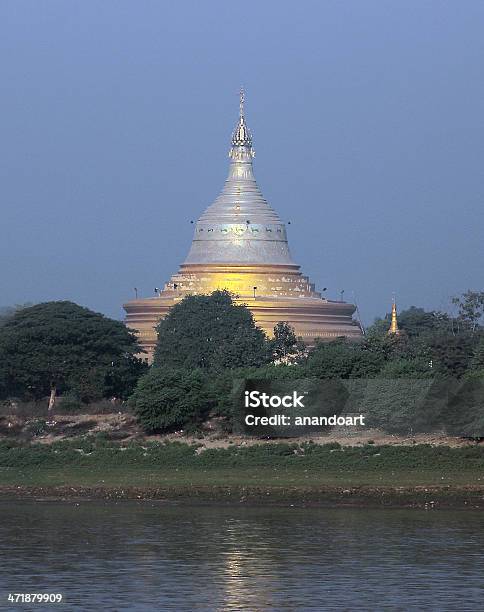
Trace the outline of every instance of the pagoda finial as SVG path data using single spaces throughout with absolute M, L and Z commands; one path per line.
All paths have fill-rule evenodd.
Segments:
M 244 111 L 245 93 L 243 87 L 241 87 L 239 94 L 240 98 L 239 105 L 239 116 L 242 118 L 244 118 Z
M 239 119 L 232 137 L 232 148 L 237 147 L 245 147 L 250 150 L 251 155 L 253 156 L 252 145 L 252 138 L 245 121 L 244 107 L 245 101 L 245 93 L 243 88 L 241 88 L 239 94 Z M 234 157 L 231 152 L 230 156 Z
M 391 323 L 390 327 L 388 331 L 388 335 L 399 335 L 400 331 L 398 327 L 397 312 L 395 294 L 393 294 L 392 303 L 391 319 Z

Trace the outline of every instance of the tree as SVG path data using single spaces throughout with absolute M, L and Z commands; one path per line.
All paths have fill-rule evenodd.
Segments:
M 57 392 L 74 392 L 85 401 L 114 395 L 125 397 L 130 393 L 140 375 L 146 367 L 135 355 L 141 351 L 134 335 L 120 322 L 112 320 L 68 301 L 44 303 L 18 310 L 0 329 L 0 361 L 3 365 L 6 393 L 39 399 L 50 394 L 49 408 L 53 408 Z
M 451 435 L 477 438 L 484 439 L 484 372 L 479 372 L 469 377 L 461 379 L 460 386 L 453 384 L 448 402 L 442 412 L 442 421 L 447 433 Z
M 389 361 L 384 365 L 379 374 L 379 378 L 396 379 L 416 379 L 431 378 L 434 373 L 429 360 L 422 357 L 418 358 L 398 358 Z
M 296 363 L 306 354 L 306 348 L 303 342 L 296 337 L 294 329 L 286 322 L 277 322 L 274 328 L 274 338 L 270 342 L 270 348 L 274 362 L 284 364 L 291 364 Z
M 0 327 L 6 323 L 18 310 L 32 306 L 34 304 L 28 303 L 23 304 L 18 304 L 14 306 L 10 307 L 0 307 Z
M 195 369 L 190 371 L 170 368 L 158 368 L 154 367 L 144 376 L 140 380 L 129 401 L 145 431 L 149 433 L 157 433 L 184 426 L 189 423 L 192 425 L 202 421 L 208 412 L 212 404 L 211 397 L 206 387 L 206 373 L 200 369 Z
M 449 333 L 432 336 L 429 344 L 429 349 L 433 367 L 439 373 L 445 376 L 462 377 L 471 365 L 474 351 L 476 337 L 469 333 L 460 333 L 456 335 Z
M 468 329 L 473 333 L 475 333 L 484 314 L 484 292 L 481 292 L 468 290 L 460 296 L 452 297 L 452 303 L 458 307 L 459 316 L 458 317 L 459 321 L 463 324 L 464 329 Z
M 4 307 L 0 308 L 0 326 L 4 325 L 8 320 L 15 313 L 15 309 L 12 307 Z
M 170 367 L 187 369 L 198 368 L 217 371 L 247 366 L 259 366 L 271 360 L 267 339 L 263 331 L 256 326 L 251 313 L 246 306 L 234 304 L 229 291 L 216 291 L 209 295 L 192 295 L 186 297 L 172 308 L 166 318 L 161 321 L 157 327 L 158 339 L 154 357 L 154 365 L 158 367 Z
M 398 317 L 399 325 L 400 329 L 404 331 L 411 337 L 426 335 L 449 330 L 451 325 L 450 320 L 448 315 L 439 311 L 426 311 L 422 308 L 413 306 L 401 312 Z
M 314 376 L 320 378 L 365 378 L 375 376 L 380 370 L 385 362 L 389 349 L 390 343 L 387 339 L 356 342 L 344 340 L 338 340 L 331 342 L 321 342 L 310 352 L 304 367 L 307 376 Z
M 476 345 L 475 345 L 470 364 L 470 369 L 473 371 L 484 371 L 484 336 L 481 335 Z

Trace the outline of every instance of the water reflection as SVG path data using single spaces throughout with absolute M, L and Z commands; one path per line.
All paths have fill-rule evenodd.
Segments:
M 119 503 L 1 502 L 0 509 L 0 608 L 5 604 L 8 592 L 62 592 L 70 609 L 145 610 L 208 610 L 383 609 L 464 609 L 480 606 L 483 569 L 481 515 L 477 512 L 459 512 L 400 510 L 322 509 L 166 506 L 156 503 Z

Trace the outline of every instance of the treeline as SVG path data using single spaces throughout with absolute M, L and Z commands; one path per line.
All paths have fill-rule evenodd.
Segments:
M 234 410 L 234 380 L 251 379 L 274 381 L 341 379 L 350 391 L 350 404 L 368 415 L 368 423 L 393 432 L 405 433 L 443 428 L 454 435 L 484 436 L 484 333 L 482 324 L 484 293 L 470 291 L 453 300 L 459 313 L 455 316 L 413 307 L 399 314 L 400 335 L 388 335 L 390 316 L 376 321 L 359 343 L 342 340 L 319 343 L 309 351 L 296 337 L 293 330 L 283 321 L 276 326 L 273 340 L 268 338 L 256 325 L 247 307 L 235 304 L 227 291 L 217 291 L 210 295 L 190 296 L 178 303 L 158 326 L 158 341 L 151 368 L 139 356 L 140 348 L 134 335 L 122 324 L 69 302 L 53 302 L 20 308 L 0 315 L 0 399 L 38 400 L 49 396 L 52 409 L 58 401 L 76 407 L 104 398 L 127 400 L 147 432 L 163 432 L 179 428 L 194 429 L 213 416 L 223 417 L 228 430 L 233 426 Z
M 224 416 L 229 429 L 237 412 L 233 382 L 242 379 L 289 381 L 338 379 L 347 383 L 342 388 L 349 406 L 368 415 L 367 423 L 393 432 L 404 433 L 442 429 L 454 435 L 484 436 L 484 333 L 480 324 L 484 306 L 484 294 L 468 292 L 456 300 L 459 312 L 457 317 L 413 307 L 400 314 L 400 335 L 389 335 L 390 315 L 374 324 L 360 342 L 340 340 L 319 343 L 310 350 L 297 340 L 292 329 L 282 321 L 276 326 L 273 340 L 268 340 L 255 325 L 251 314 L 245 307 L 235 305 L 227 292 L 216 292 L 209 296 L 192 296 L 180 302 L 158 326 L 158 340 L 153 367 L 140 380 L 129 401 L 146 430 L 154 432 L 178 428 L 193 428 L 211 416 Z

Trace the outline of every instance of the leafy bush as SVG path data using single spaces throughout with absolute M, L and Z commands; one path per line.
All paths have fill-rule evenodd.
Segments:
M 188 423 L 199 423 L 208 413 L 212 405 L 211 395 L 208 393 L 205 374 L 199 369 L 189 371 L 178 369 L 153 367 L 145 376 L 141 378 L 129 402 L 145 431 L 150 432 L 162 432 L 184 426 Z

